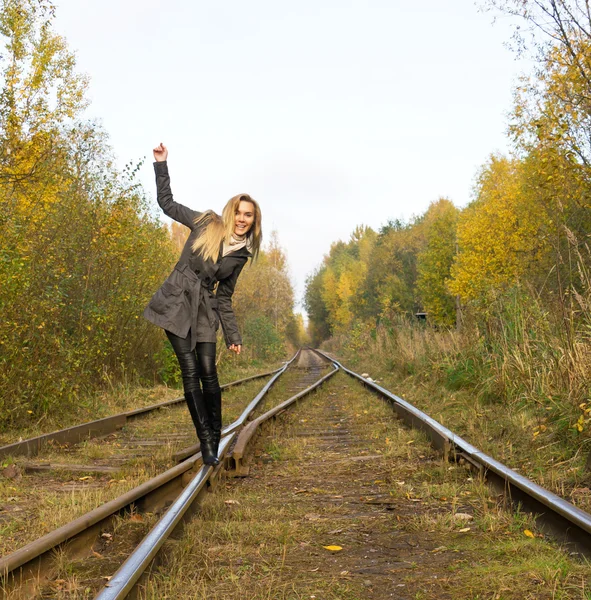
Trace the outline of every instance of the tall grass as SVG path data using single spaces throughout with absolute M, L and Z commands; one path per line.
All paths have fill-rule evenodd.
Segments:
M 325 342 L 326 349 L 335 351 L 357 365 L 367 367 L 367 355 L 378 370 L 403 378 L 409 378 L 418 383 L 427 381 L 451 391 L 467 390 L 474 403 L 505 405 L 513 411 L 525 409 L 556 425 L 555 433 L 570 441 L 574 448 L 585 443 L 591 430 L 591 408 L 590 393 L 591 367 L 590 322 L 583 311 L 571 312 L 567 320 L 554 316 L 561 311 L 547 309 L 539 298 L 520 288 L 515 288 L 489 305 L 485 316 L 466 313 L 462 330 L 436 328 L 401 317 L 390 327 L 373 327 L 367 324 L 358 324 L 348 333 Z

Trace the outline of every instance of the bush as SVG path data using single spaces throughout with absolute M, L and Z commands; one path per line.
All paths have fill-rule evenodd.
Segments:
M 285 353 L 284 345 L 279 335 L 268 318 L 264 316 L 258 316 L 246 320 L 244 328 L 244 342 L 253 357 L 267 360 L 281 358 Z

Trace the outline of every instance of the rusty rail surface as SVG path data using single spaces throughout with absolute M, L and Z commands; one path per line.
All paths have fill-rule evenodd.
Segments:
M 62 445 L 78 443 L 82 440 L 108 434 L 121 429 L 130 420 L 144 416 L 154 411 L 185 402 L 184 396 L 152 405 L 121 413 L 31 438 L 0 447 L 0 459 L 10 456 L 24 455 L 30 457 L 35 455 L 48 443 L 53 441 Z M 278 369 L 252 376 L 221 385 L 222 390 L 237 386 L 250 381 L 272 375 L 280 371 L 282 367 Z
M 6 590 L 15 588 L 29 580 L 38 579 L 52 561 L 55 551 L 59 547 L 69 556 L 84 556 L 88 554 L 88 548 L 117 514 L 123 514 L 135 508 L 141 512 L 160 512 L 179 495 L 188 482 L 193 479 L 201 458 L 200 453 L 196 453 L 186 460 L 120 496 L 102 505 L 69 523 L 49 533 L 0 559 L 0 594 L 6 594 Z M 299 349 L 291 359 L 275 372 L 272 378 L 249 404 L 238 419 L 224 430 L 225 437 L 240 427 L 271 388 L 273 384 L 300 355 Z M 248 378 L 248 381 L 267 374 Z M 228 446 L 219 444 L 225 450 Z M 238 384 L 234 382 L 225 386 Z M 242 383 L 246 380 L 238 380 Z
M 489 456 L 411 404 L 379 385 L 348 369 L 335 359 L 318 350 L 313 350 L 318 354 L 373 391 L 390 401 L 394 409 L 403 421 L 409 426 L 423 431 L 429 438 L 434 447 L 441 450 L 446 458 L 456 460 L 462 458 L 470 465 L 479 470 L 496 489 L 503 493 L 510 502 L 538 515 L 545 528 L 560 540 L 573 544 L 578 550 L 587 555 L 591 555 L 591 515 Z

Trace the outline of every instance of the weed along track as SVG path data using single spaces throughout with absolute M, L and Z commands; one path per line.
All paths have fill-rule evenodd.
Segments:
M 113 599 L 131 596 L 161 600 L 165 598 L 390 598 L 409 599 L 432 598 L 589 598 L 589 575 L 579 550 L 588 545 L 587 514 L 532 487 L 400 399 L 377 386 L 371 391 L 350 377 L 356 375 L 322 354 L 303 349 L 259 390 L 242 386 L 241 403 L 228 401 L 222 447 L 225 463 L 216 469 L 202 466 L 193 446 L 177 466 L 169 466 L 186 450 L 185 421 L 142 421 L 145 432 L 135 438 L 161 443 L 127 445 L 143 449 L 135 461 L 150 460 L 158 475 L 84 515 L 76 521 L 1 559 L 5 598 L 40 597 Z M 562 548 L 532 514 L 508 510 L 508 497 L 522 501 L 531 493 L 533 508 L 553 517 L 553 525 L 574 544 Z M 111 443 L 111 434 L 97 442 L 98 449 Z M 487 475 L 498 486 L 492 489 L 481 475 Z M 169 535 L 183 522 L 174 539 Z M 414 426 L 410 429 L 396 415 Z M 109 471 L 103 478 L 116 479 Z

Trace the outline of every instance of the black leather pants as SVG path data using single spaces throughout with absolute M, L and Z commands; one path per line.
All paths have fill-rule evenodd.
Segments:
M 181 338 L 166 330 L 166 334 L 174 350 L 180 365 L 184 389 L 185 393 L 201 389 L 202 388 L 204 393 L 218 393 L 220 390 L 215 361 L 216 357 L 216 344 L 204 342 L 196 344 L 195 350 L 190 350 L 191 342 L 191 338 L 190 331 L 186 338 Z
M 215 361 L 216 357 L 216 343 L 197 343 L 194 350 L 190 350 L 190 331 L 186 338 L 181 338 L 166 330 L 167 336 L 174 350 L 180 365 L 185 395 L 190 413 L 204 450 L 204 443 L 211 446 L 213 455 L 217 456 L 222 424 L 221 394 Z

